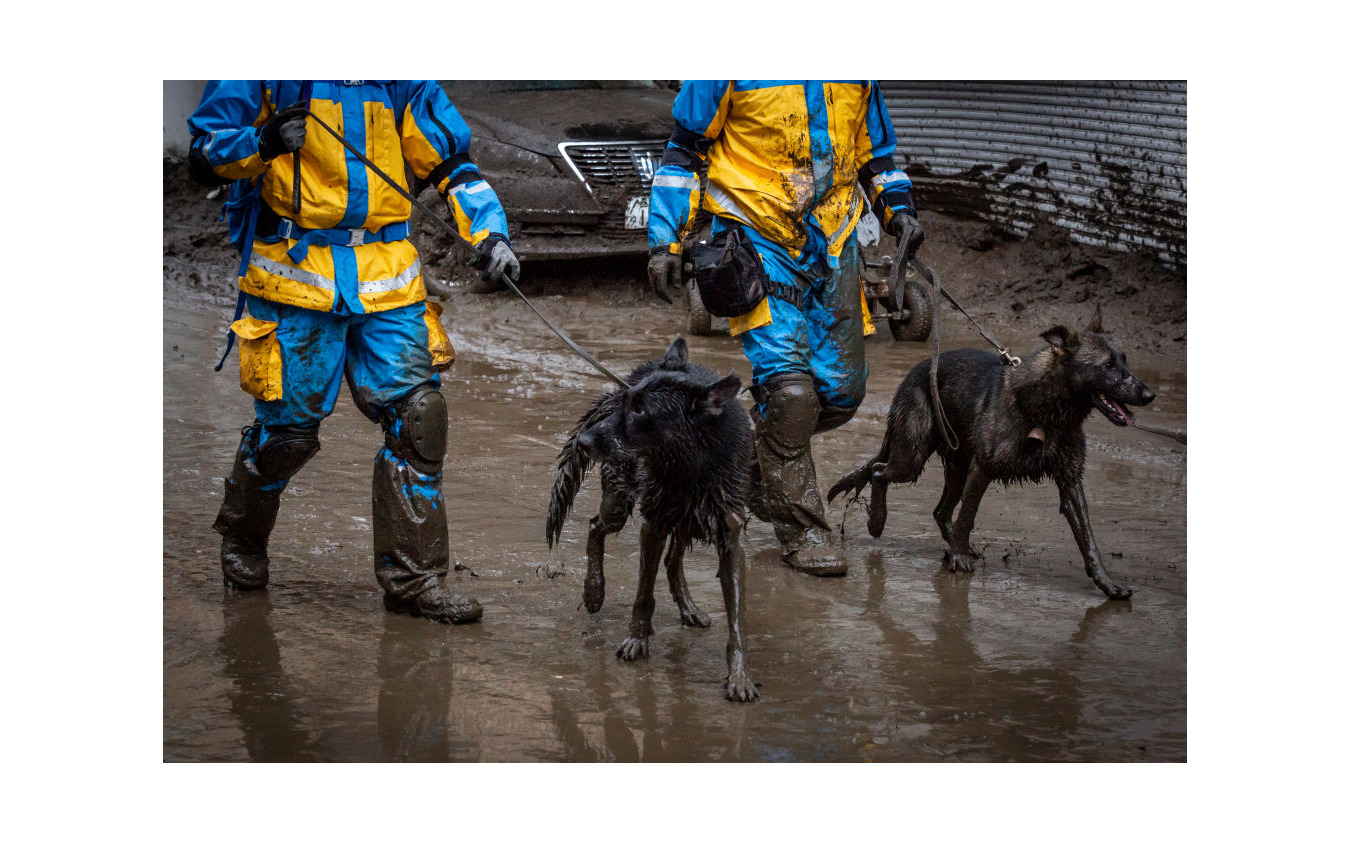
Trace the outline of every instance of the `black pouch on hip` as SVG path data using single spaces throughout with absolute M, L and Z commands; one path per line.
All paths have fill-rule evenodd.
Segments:
M 719 232 L 710 242 L 702 241 L 694 244 L 689 250 L 694 279 L 704 306 L 711 315 L 718 317 L 736 317 L 750 312 L 765 298 L 768 290 L 768 280 L 759 257 L 750 241 L 737 225 Z

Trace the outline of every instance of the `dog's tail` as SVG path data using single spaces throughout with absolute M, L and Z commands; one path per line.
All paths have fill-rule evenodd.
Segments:
M 884 468 L 889 460 L 892 447 L 894 426 L 888 423 L 880 450 L 875 457 L 844 476 L 830 488 L 826 501 L 831 502 L 841 493 L 849 493 L 852 499 L 856 499 L 863 489 L 871 482 L 874 472 Z
M 932 437 L 932 410 L 924 390 L 910 386 L 910 379 L 906 378 L 899 387 L 888 415 L 887 424 L 881 447 L 877 455 L 843 477 L 831 487 L 826 500 L 831 501 L 842 493 L 849 493 L 854 500 L 869 483 L 912 482 L 917 480 L 932 449 L 927 447 Z M 877 476 L 883 471 L 888 473 L 883 479 Z
M 842 493 L 848 493 L 852 499 L 856 499 L 861 492 L 872 480 L 874 473 L 886 467 L 888 458 L 888 446 L 891 436 L 889 429 L 884 439 L 881 452 L 874 458 L 865 462 L 854 470 L 844 476 L 832 486 L 827 495 L 827 501 L 831 502 Z
M 551 493 L 546 529 L 546 538 L 550 548 L 560 539 L 563 524 L 570 512 L 576 495 L 592 463 L 590 456 L 577 447 L 577 440 L 583 432 L 603 419 L 616 408 L 619 394 L 616 390 L 598 397 L 572 430 L 561 449 L 556 462 L 557 472 Z

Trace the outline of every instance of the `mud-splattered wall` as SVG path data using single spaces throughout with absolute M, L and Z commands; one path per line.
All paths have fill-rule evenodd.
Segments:
M 1067 229 L 1074 240 L 1129 251 L 1146 250 L 1168 264 L 1186 264 L 1186 82 L 881 82 L 899 141 L 896 157 L 915 181 L 917 207 L 989 222 L 1025 235 L 1039 219 Z

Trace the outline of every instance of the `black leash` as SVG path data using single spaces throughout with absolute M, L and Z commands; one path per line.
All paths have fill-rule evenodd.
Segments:
M 940 397 L 938 382 L 938 360 L 940 349 L 940 312 L 935 307 L 933 324 L 930 334 L 931 359 L 929 381 L 931 399 L 941 432 L 949 448 L 953 451 L 959 449 L 959 440 L 945 413 Z M 1004 365 L 1016 367 L 1021 364 L 1021 359 L 1013 355 L 1009 348 L 1001 346 L 941 285 L 940 275 L 915 255 L 909 257 L 908 263 L 931 285 L 935 292 L 955 306 L 976 328 L 983 338 L 997 350 Z M 897 298 L 902 296 L 905 258 L 909 250 L 909 233 L 897 243 L 898 257 L 894 263 L 892 292 Z
M 911 263 L 919 274 L 929 281 L 940 294 L 963 314 L 975 327 L 982 337 L 997 350 L 1004 365 L 1016 367 L 1021 363 L 1020 357 L 1014 356 L 1008 347 L 1004 347 L 983 328 L 980 323 L 971 316 L 955 298 L 938 284 L 936 272 L 930 269 L 916 256 L 911 259 Z
M 458 239 L 460 236 L 457 230 L 436 213 L 403 188 L 353 146 L 339 133 L 306 108 L 305 113 L 337 140 L 362 163 L 448 233 Z M 506 284 L 534 313 L 548 327 L 587 363 L 622 387 L 630 386 L 625 381 L 610 370 L 578 345 L 535 307 L 531 301 L 523 294 L 504 271 L 501 277 Z
M 300 151 L 298 147 L 292 154 L 293 171 L 292 212 L 298 218 L 301 211 L 301 184 Z M 300 99 L 308 109 L 312 96 L 312 87 L 314 83 L 310 80 L 302 81 Z

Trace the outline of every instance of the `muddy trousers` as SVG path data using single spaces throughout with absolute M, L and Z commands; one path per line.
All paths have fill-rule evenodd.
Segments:
M 840 426 L 852 417 L 855 410 L 821 406 L 810 376 L 795 372 L 772 377 L 752 389 L 759 406 L 754 414 L 755 432 L 755 462 L 751 469 L 753 507 L 758 517 L 771 522 L 785 554 L 829 542 L 830 529 L 818 487 L 810 442 L 812 435 Z
M 441 489 L 442 469 L 422 472 L 384 446 L 375 458 L 372 490 L 375 576 L 386 593 L 405 600 L 426 590 L 449 573 L 448 528 Z M 226 479 L 224 501 L 213 528 L 223 536 L 222 566 L 226 579 L 238 589 L 253 589 L 265 587 L 269 581 L 268 540 L 277 518 L 281 497 L 290 477 L 267 476 L 259 471 L 256 463 L 257 441 L 264 428 L 257 423 L 246 430 L 230 476 Z M 319 450 L 316 438 L 313 451 Z
M 258 421 L 244 429 L 230 476 L 226 478 L 222 505 L 213 527 L 222 536 L 221 565 L 226 582 L 241 590 L 265 588 L 269 580 L 268 540 L 275 523 L 282 494 L 290 478 L 318 451 L 317 424 L 304 426 L 278 426 L 269 430 Z
M 372 496 L 373 504 L 374 564 L 376 579 L 387 595 L 405 601 L 433 587 L 449 573 L 448 525 L 441 488 L 442 472 L 439 466 L 433 471 L 424 473 L 386 447 L 380 450 L 375 459 Z
M 223 535 L 222 564 L 227 580 L 242 589 L 267 585 L 267 543 L 286 483 L 318 449 L 318 423 L 332 411 L 343 379 L 362 413 L 383 427 L 386 441 L 375 457 L 373 484 L 374 567 L 377 580 L 389 596 L 400 601 L 425 592 L 449 572 L 448 529 L 441 487 L 446 440 L 446 407 L 438 390 L 437 370 L 447 365 L 440 344 L 444 334 L 435 313 L 424 303 L 372 314 L 330 313 L 277 304 L 249 296 L 249 313 L 257 328 L 252 339 L 241 336 L 241 385 L 254 396 L 258 420 L 245 434 L 225 489 L 225 499 L 215 527 Z
M 832 541 L 817 483 L 810 443 L 812 435 L 836 428 L 851 419 L 864 396 L 867 373 L 860 287 L 860 254 L 855 238 L 849 238 L 836 261 L 804 255 L 795 259 L 777 245 L 749 231 L 769 279 L 796 288 L 802 296 L 798 304 L 770 297 L 767 301 L 769 321 L 740 333 L 742 348 L 752 366 L 757 464 L 751 467 L 751 507 L 758 517 L 772 522 L 785 555 Z

